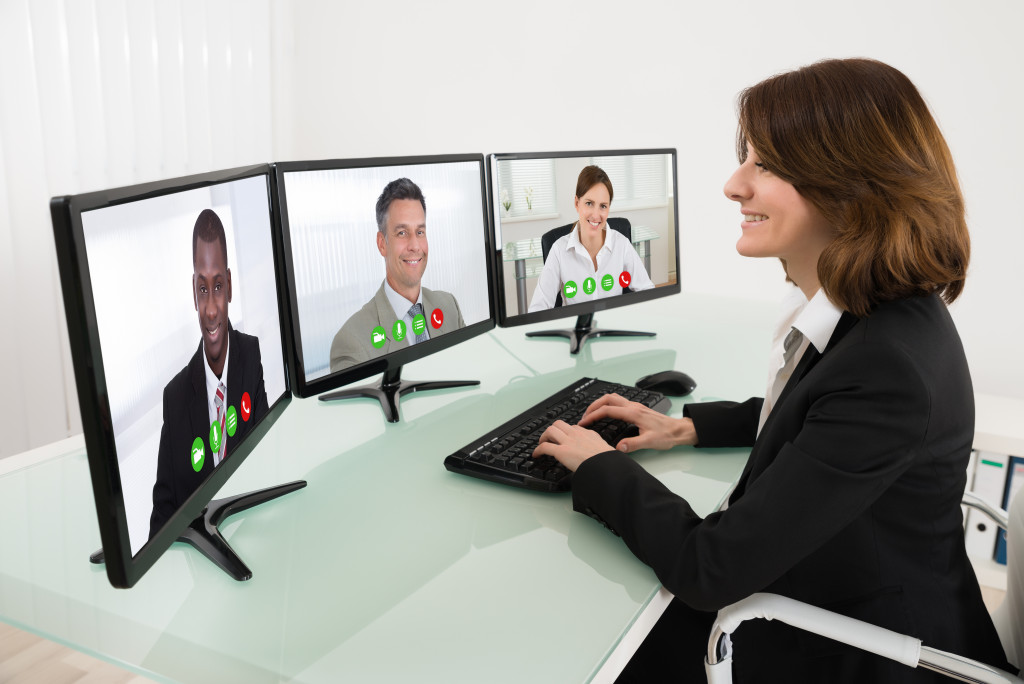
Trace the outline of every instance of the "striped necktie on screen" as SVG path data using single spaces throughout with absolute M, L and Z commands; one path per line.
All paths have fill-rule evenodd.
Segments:
M 214 401 L 217 412 L 217 422 L 219 422 L 221 438 L 220 448 L 214 455 L 214 467 L 218 466 L 221 461 L 226 450 L 226 439 L 225 428 L 226 408 L 225 403 L 226 387 L 223 382 L 219 382 L 216 391 Z

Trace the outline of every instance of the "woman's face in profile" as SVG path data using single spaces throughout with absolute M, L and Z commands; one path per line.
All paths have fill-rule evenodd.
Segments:
M 740 255 L 752 257 L 777 257 L 785 260 L 787 264 L 802 264 L 814 267 L 821 252 L 832 240 L 832 232 L 827 222 L 818 210 L 797 191 L 793 185 L 774 174 L 771 169 L 762 164 L 756 151 L 748 143 L 746 159 L 725 184 L 724 191 L 728 198 L 739 203 L 743 219 L 740 225 L 742 233 L 736 247 Z
M 593 186 L 581 197 L 575 197 L 575 207 L 578 214 L 581 231 L 590 232 L 600 232 L 605 229 L 611 201 L 607 187 L 602 183 L 598 183 Z

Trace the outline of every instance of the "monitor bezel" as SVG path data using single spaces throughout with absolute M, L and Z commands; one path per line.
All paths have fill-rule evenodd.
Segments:
M 53 197 L 50 207 L 70 345 L 87 455 L 107 576 L 113 587 L 128 588 L 136 584 L 178 537 L 204 510 L 209 502 L 244 461 L 284 411 L 292 397 L 290 363 L 292 358 L 283 283 L 280 275 L 281 247 L 276 211 L 271 192 L 273 175 L 271 164 L 259 164 L 91 192 Z M 83 212 L 139 201 L 258 176 L 265 177 L 277 293 L 285 388 L 266 414 L 250 431 L 246 439 L 232 447 L 231 456 L 222 462 L 179 508 L 158 533 L 132 555 L 125 504 L 113 428 L 82 221 Z
M 679 273 L 680 264 L 679 255 L 678 174 L 676 148 L 638 148 L 632 149 L 588 150 L 545 152 L 493 153 L 487 156 L 488 189 L 491 196 L 491 218 L 494 229 L 492 240 L 494 247 L 492 258 L 496 274 L 493 288 L 497 317 L 497 325 L 501 327 L 512 327 L 592 314 L 602 311 L 643 302 L 680 293 L 681 289 Z M 503 242 L 498 240 L 496 234 L 500 224 L 499 210 L 497 200 L 498 195 L 496 170 L 497 161 L 520 159 L 550 159 L 601 156 L 653 155 L 656 154 L 671 154 L 672 185 L 673 191 L 672 200 L 674 221 L 676 278 L 675 282 L 640 292 L 635 292 L 529 313 L 509 314 L 506 307 L 509 295 L 505 291 L 504 268 L 502 258 Z
M 426 343 L 408 347 L 349 368 L 307 381 L 301 343 L 301 334 L 295 285 L 290 226 L 288 218 L 285 174 L 293 172 L 468 162 L 476 162 L 480 168 L 481 218 L 484 232 L 483 241 L 488 293 L 493 293 L 495 282 L 494 264 L 490 256 L 493 250 L 493 228 L 490 222 L 490 204 L 485 159 L 481 153 L 293 161 L 274 163 L 274 194 L 278 203 L 283 249 L 284 279 L 287 284 L 287 297 L 290 321 L 293 377 L 292 385 L 297 396 L 304 398 L 317 395 L 373 376 L 392 371 L 426 356 L 439 352 L 492 330 L 495 326 L 495 298 L 488 296 L 488 317 L 481 321 L 447 333 Z

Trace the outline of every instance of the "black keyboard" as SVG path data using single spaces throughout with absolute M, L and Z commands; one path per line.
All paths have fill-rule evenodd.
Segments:
M 571 488 L 572 473 L 550 456 L 532 458 L 532 453 L 543 433 L 550 424 L 559 419 L 575 425 L 591 403 L 606 394 L 615 393 L 664 413 L 669 410 L 672 401 L 662 394 L 591 378 L 583 378 L 551 396 L 446 458 L 445 467 L 450 471 L 527 489 L 550 492 L 564 492 Z M 613 447 L 620 439 L 638 434 L 636 427 L 620 420 L 604 419 L 588 427 L 598 432 Z

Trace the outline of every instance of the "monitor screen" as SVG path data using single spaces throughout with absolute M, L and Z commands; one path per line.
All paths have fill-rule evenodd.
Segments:
M 605 309 L 678 293 L 678 218 L 675 187 L 676 154 L 674 149 L 501 154 L 490 155 L 489 166 L 498 264 L 498 324 L 508 326 L 590 314 Z
M 51 205 L 83 424 L 99 514 L 104 556 L 112 583 L 129 587 L 191 522 L 280 413 L 290 396 L 283 331 L 270 198 L 270 166 L 263 165 L 121 189 L 53 199 Z
M 490 255 L 484 164 L 482 155 L 446 156 L 277 163 L 276 168 L 294 332 L 296 393 L 307 397 L 375 374 L 399 369 L 401 365 L 493 328 Z

